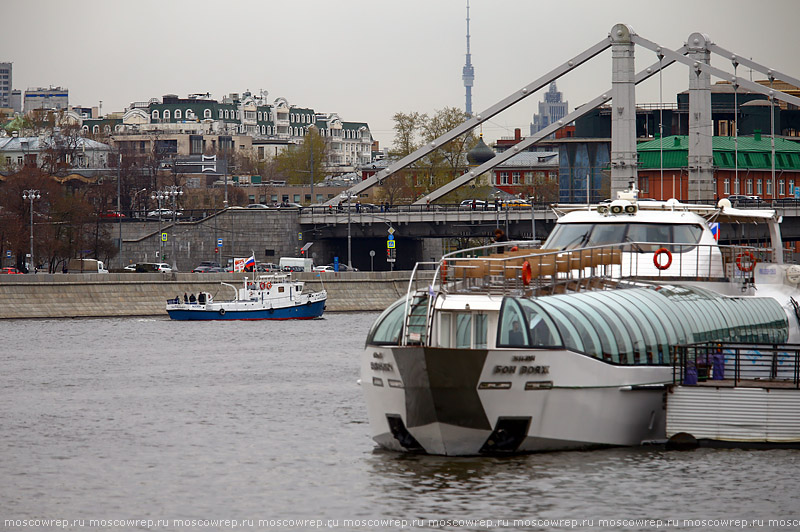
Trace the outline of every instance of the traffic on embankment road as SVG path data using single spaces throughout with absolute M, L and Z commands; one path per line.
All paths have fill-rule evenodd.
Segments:
M 10 275 L 0 277 L 0 319 L 63 318 L 133 316 L 167 316 L 165 308 L 166 300 L 180 296 L 205 292 L 223 298 L 232 297 L 232 288 L 221 283 L 239 284 L 248 273 L 220 273 L 204 274 L 182 273 L 145 273 L 135 274 L 111 273 L 107 274 L 56 274 Z M 297 273 L 292 277 L 304 282 L 309 290 L 325 289 L 328 293 L 326 312 L 349 311 L 381 311 L 407 293 L 410 271 L 393 272 Z M 432 278 L 432 271 L 423 276 L 422 283 Z

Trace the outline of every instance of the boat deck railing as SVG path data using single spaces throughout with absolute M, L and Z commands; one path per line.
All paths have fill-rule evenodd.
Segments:
M 729 246 L 688 244 L 674 244 L 662 245 L 649 242 L 636 242 L 562 250 L 534 248 L 530 242 L 513 242 L 465 250 L 445 255 L 438 263 L 434 282 L 444 293 L 482 293 L 496 295 L 534 296 L 602 288 L 614 288 L 621 281 L 725 281 L 748 286 L 753 284 L 753 271 L 757 263 L 773 262 L 772 249 L 733 245 Z
M 800 344 L 754 344 L 706 342 L 673 346 L 673 381 L 674 385 L 693 386 L 787 388 L 800 389 Z

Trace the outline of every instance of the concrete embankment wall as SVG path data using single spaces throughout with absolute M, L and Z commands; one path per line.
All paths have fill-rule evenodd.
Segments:
M 188 293 L 208 292 L 218 299 L 231 299 L 235 295 L 232 288 L 219 284 L 221 280 L 239 288 L 243 274 L 205 274 L 175 273 L 163 274 L 122 273 L 118 274 L 60 274 L 6 275 L 0 276 L 0 319 L 166 315 L 165 300 Z M 324 273 L 319 277 L 311 273 L 294 274 L 293 279 L 305 281 L 305 290 L 317 291 L 323 286 L 328 292 L 327 311 L 381 311 L 398 298 L 406 294 L 410 272 L 384 272 Z M 434 272 L 422 272 L 420 285 L 424 285 Z

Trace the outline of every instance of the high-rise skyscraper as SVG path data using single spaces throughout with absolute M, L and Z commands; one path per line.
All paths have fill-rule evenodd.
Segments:
M 550 84 L 548 92 L 544 95 L 544 100 L 538 104 L 539 112 L 533 116 L 533 122 L 530 126 L 530 134 L 532 135 L 551 124 L 560 120 L 568 114 L 568 101 L 562 101 L 562 93 L 557 90 L 556 82 L 554 81 Z
M 462 72 L 462 78 L 466 91 L 465 111 L 468 115 L 472 115 L 472 88 L 474 80 L 474 69 L 471 63 L 470 44 L 469 21 L 470 23 L 469 10 L 469 0 L 467 0 L 467 16 L 466 20 L 467 24 L 466 45 L 466 62 Z
M 12 88 L 12 62 L 0 62 L 0 107 L 11 107 L 10 97 Z

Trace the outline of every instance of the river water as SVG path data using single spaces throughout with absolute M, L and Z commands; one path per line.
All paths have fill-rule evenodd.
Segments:
M 640 530 L 741 529 L 741 524 L 722 521 L 742 518 L 752 530 L 797 530 L 800 517 L 797 501 L 800 451 L 697 450 L 683 453 L 654 447 L 529 455 L 505 458 L 451 458 L 404 455 L 377 450 L 369 436 L 364 402 L 357 382 L 360 350 L 375 313 L 328 313 L 324 320 L 288 322 L 176 322 L 163 318 L 0 321 L 0 527 L 4 530 L 232 530 L 311 530 L 319 525 L 338 530 L 556 530 Z

